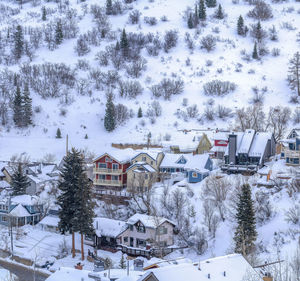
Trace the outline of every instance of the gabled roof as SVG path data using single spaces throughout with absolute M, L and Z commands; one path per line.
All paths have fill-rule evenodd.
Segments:
M 143 172 L 139 169 L 141 169 L 148 172 L 153 173 L 157 171 L 153 168 L 153 167 L 148 164 L 147 164 L 144 162 L 137 162 L 133 164 L 125 171 L 128 172 L 130 170 L 134 169 L 134 172 Z
M 255 130 L 251 129 L 247 129 L 243 134 L 240 142 L 238 147 L 237 148 L 237 154 L 242 153 L 249 153 L 250 148 L 254 137 L 255 135 Z
M 269 139 L 270 140 L 272 138 L 272 134 L 271 133 L 261 132 L 257 132 L 255 135 L 255 137 L 251 146 L 251 148 L 249 152 L 249 156 L 252 157 L 260 157 L 260 163 L 261 163 L 263 156 Z
M 37 204 L 38 202 L 38 197 L 36 196 L 32 196 L 25 194 L 24 195 L 20 195 L 12 197 L 11 198 L 11 203 L 14 204 L 21 204 L 27 206 L 33 206 Z
M 97 236 L 99 237 L 104 236 L 108 237 L 117 238 L 120 234 L 126 230 L 128 226 L 127 226 L 126 222 L 107 218 L 98 217 L 94 219 L 93 225 Z
M 27 209 L 25 207 L 20 204 L 19 203 L 16 207 L 11 210 L 9 214 L 15 217 L 27 217 L 32 215 L 27 211 Z
M 156 228 L 165 222 L 169 222 L 171 224 L 175 226 L 176 224 L 170 220 L 166 219 L 167 218 L 151 216 L 143 214 L 136 214 L 132 216 L 127 220 L 127 224 L 132 225 L 136 224 L 139 220 L 145 227 L 157 229 Z
M 182 163 L 178 163 L 182 158 L 183 156 L 188 162 L 188 158 L 187 154 L 183 155 L 184 154 L 178 154 L 166 153 L 160 165 L 160 169 L 161 168 L 175 167 L 182 168 L 186 165 Z
M 135 152 L 131 149 L 112 149 L 111 151 L 107 152 L 105 152 L 93 160 L 93 162 L 95 162 L 105 156 L 107 156 L 119 163 L 125 163 L 130 162 Z
M 205 167 L 210 158 L 209 159 L 209 154 L 198 154 L 196 155 L 191 155 L 188 160 L 188 161 L 185 165 L 185 169 L 188 170 L 195 170 L 204 171 L 204 170 L 208 171 Z
M 149 157 L 155 161 L 157 160 L 158 155 L 159 155 L 164 152 L 161 151 L 159 150 L 139 150 L 135 151 L 138 153 L 132 158 L 132 160 L 138 157 L 139 155 L 144 154 L 148 155 Z

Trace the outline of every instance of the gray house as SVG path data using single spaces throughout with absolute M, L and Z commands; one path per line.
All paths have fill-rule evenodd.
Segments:
M 244 132 L 234 132 L 229 135 L 229 142 L 224 154 L 225 165 L 221 165 L 221 169 L 230 173 L 255 172 L 264 165 L 265 162 L 269 160 L 270 157 L 275 155 L 276 149 L 276 145 L 274 137 L 272 133 L 262 132 L 257 132 L 252 129 L 248 129 Z

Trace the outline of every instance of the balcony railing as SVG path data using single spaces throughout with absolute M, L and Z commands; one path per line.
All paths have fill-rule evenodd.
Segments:
M 122 181 L 118 180 L 110 180 L 98 179 L 94 179 L 94 181 L 93 181 L 95 185 L 100 185 L 115 186 L 120 186 L 124 185 L 122 183 Z
M 120 174 L 122 173 L 122 169 L 117 169 L 101 168 L 94 168 L 93 171 L 96 174 Z

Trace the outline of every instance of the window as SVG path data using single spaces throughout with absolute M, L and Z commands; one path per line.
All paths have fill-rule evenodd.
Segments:
M 192 175 L 193 178 L 197 178 L 198 176 L 196 172 L 193 172 Z
M 133 231 L 133 225 L 130 225 L 129 229 L 131 230 L 129 231 Z
M 112 168 L 116 170 L 119 169 L 119 164 L 114 164 L 113 163 Z
M 146 241 L 141 239 L 136 239 L 136 246 L 139 247 L 137 246 L 141 246 L 145 247 L 146 245 Z
M 145 174 L 145 179 L 148 179 L 148 174 Z
M 153 161 L 151 161 L 151 165 L 153 165 Z
M 159 228 L 158 226 L 157 233 L 158 234 L 160 235 L 167 234 L 168 229 L 166 227 L 162 226 L 160 226 Z
M 105 157 L 105 162 L 112 162 L 112 161 L 109 157 Z
M 124 237 L 123 239 L 124 243 L 127 243 L 128 241 L 128 237 Z
M 99 175 L 99 179 L 104 180 L 105 180 L 105 175 Z
M 117 181 L 118 181 L 118 176 L 112 176 L 112 180 Z
M 98 168 L 105 168 L 108 166 L 104 163 L 98 163 Z
M 144 233 L 146 232 L 145 226 L 140 222 L 139 221 L 136 225 L 137 232 Z
M 2 221 L 5 222 L 7 221 L 7 217 L 6 216 L 2 216 Z
M 143 162 L 146 162 L 146 156 L 143 156 L 142 159 Z

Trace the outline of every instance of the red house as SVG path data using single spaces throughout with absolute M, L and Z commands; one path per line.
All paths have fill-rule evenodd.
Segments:
M 211 150 L 211 156 L 218 159 L 223 159 L 224 157 L 225 150 L 228 144 L 228 134 L 224 132 L 216 132 L 214 136 L 214 145 Z
M 126 187 L 127 177 L 126 170 L 130 165 L 131 155 L 130 155 L 124 151 L 120 151 L 120 154 L 114 153 L 117 155 L 112 156 L 111 154 L 105 153 L 94 160 L 94 168 L 93 170 L 94 178 L 93 182 L 96 188 L 100 190 L 106 189 L 119 191 Z

